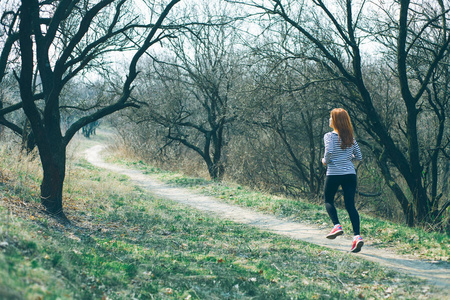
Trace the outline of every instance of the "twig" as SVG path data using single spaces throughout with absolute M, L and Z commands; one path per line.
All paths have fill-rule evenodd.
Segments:
M 276 266 L 275 263 L 272 263 L 272 267 L 273 265 L 280 273 L 285 274 L 285 273 Z

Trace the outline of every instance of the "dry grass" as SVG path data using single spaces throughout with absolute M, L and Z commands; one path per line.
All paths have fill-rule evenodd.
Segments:
M 382 298 L 403 299 L 439 299 L 440 295 L 420 281 L 403 276 L 366 261 L 321 247 L 263 232 L 214 217 L 166 200 L 156 199 L 131 185 L 126 178 L 94 167 L 77 155 L 77 149 L 71 149 L 64 198 L 64 210 L 72 222 L 72 226 L 63 226 L 42 212 L 37 196 L 40 174 L 38 163 L 34 160 L 20 162 L 13 155 L 14 151 L 1 155 L 0 162 L 2 182 L 0 188 L 0 242 L 8 243 L 0 249 L 0 297 L 23 299 L 277 299 L 353 299 L 357 298 L 378 299 Z

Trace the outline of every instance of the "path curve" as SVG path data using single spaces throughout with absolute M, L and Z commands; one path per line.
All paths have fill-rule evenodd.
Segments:
M 195 193 L 185 188 L 174 187 L 163 183 L 150 175 L 143 174 L 143 172 L 126 168 L 112 164 L 106 163 L 102 160 L 100 153 L 106 146 L 96 145 L 84 151 L 86 158 L 91 164 L 128 176 L 131 181 L 152 193 L 160 197 L 172 200 L 197 209 L 217 214 L 219 217 L 233 221 L 237 223 L 253 226 L 266 231 L 287 236 L 291 238 L 319 245 L 350 254 L 349 250 L 351 242 L 348 238 L 340 238 L 333 240 L 329 240 L 324 237 L 328 232 L 311 225 L 303 224 L 282 219 L 248 209 L 224 203 L 211 197 Z M 386 249 L 377 248 L 366 244 L 360 253 L 352 254 L 371 261 L 376 262 L 400 272 L 427 280 L 429 284 L 443 287 L 445 294 L 450 296 L 450 273 L 449 262 L 435 262 L 419 260 L 400 255 Z

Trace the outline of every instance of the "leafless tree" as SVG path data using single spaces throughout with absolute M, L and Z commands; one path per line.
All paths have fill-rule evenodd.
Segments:
M 448 179 L 437 175 L 441 159 L 448 160 L 448 122 L 444 122 L 448 114 L 448 101 L 443 90 L 436 90 L 438 80 L 442 85 L 444 71 L 448 66 L 446 60 L 449 54 L 450 33 L 448 23 L 450 12 L 449 3 L 440 0 L 431 4 L 406 0 L 382 2 L 375 8 L 376 3 L 345 0 L 330 3 L 322 0 L 307 2 L 273 0 L 271 1 L 228 1 L 244 5 L 253 12 L 261 12 L 260 20 L 266 19 L 267 28 L 281 22 L 289 27 L 291 39 L 287 38 L 284 49 L 292 49 L 292 55 L 298 58 L 316 62 L 328 69 L 329 74 L 340 81 L 347 92 L 345 104 L 359 126 L 363 127 L 369 138 L 364 143 L 376 154 L 378 163 L 387 184 L 395 194 L 405 214 L 408 225 L 413 226 L 417 222 L 437 223 L 436 217 L 441 213 L 437 207 L 446 209 L 448 205 L 438 205 L 443 201 L 436 187 L 446 185 L 438 182 Z M 382 111 L 375 101 L 377 91 L 370 89 L 365 68 L 372 60 L 365 50 L 370 45 L 376 45 L 378 51 L 372 49 L 372 55 L 390 55 L 393 60 L 389 70 L 396 82 L 395 86 L 399 93 L 402 118 L 395 133 L 383 117 Z M 422 126 L 432 121 L 439 125 L 436 130 L 422 130 Z M 294 45 L 300 43 L 304 49 L 297 53 Z M 372 44 L 376 37 L 386 43 Z M 429 170 L 428 184 L 423 175 Z M 376 13 L 378 19 L 374 20 L 370 16 Z M 424 110 L 426 102 L 431 109 Z
M 18 109 L 23 109 L 31 127 L 42 164 L 43 176 L 41 187 L 41 202 L 49 213 L 59 216 L 65 220 L 62 203 L 62 196 L 66 162 L 66 147 L 77 131 L 84 126 L 122 109 L 140 106 L 130 98 L 134 81 L 138 75 L 137 62 L 150 47 L 163 39 L 169 34 L 167 30 L 169 24 L 163 24 L 172 8 L 181 0 L 166 1 L 162 6 L 147 0 L 149 22 L 144 23 L 132 12 L 133 4 L 130 0 L 102 0 L 98 1 L 56 0 L 43 1 L 33 0 L 24 0 L 2 10 L 3 44 L 0 59 L 0 80 L 2 81 L 7 72 L 14 74 L 20 89 L 20 97 L 15 104 L 2 108 L 0 112 L 1 120 L 6 120 L 5 116 Z M 93 107 L 71 124 L 64 133 L 61 127 L 61 93 L 68 83 L 90 71 L 100 69 L 106 65 L 108 55 L 128 49 L 135 49 L 128 66 L 128 70 L 119 92 L 107 103 L 102 106 Z M 75 111 L 84 109 L 76 104 L 72 107 L 65 106 L 65 110 L 71 109 Z M 5 126 L 15 130 L 13 122 L 2 122 Z
M 303 64 L 299 61 L 291 61 L 280 51 L 265 50 L 256 46 L 260 49 L 254 49 L 253 59 L 259 63 L 254 63 L 248 73 L 253 83 L 252 91 L 245 101 L 243 118 L 248 127 L 260 127 L 261 133 L 255 133 L 256 137 L 261 136 L 260 143 L 262 148 L 270 147 L 269 153 L 262 154 L 267 160 L 264 175 L 266 181 L 283 187 L 290 193 L 316 196 L 320 194 L 325 170 L 320 162 L 320 156 L 324 153 L 321 145 L 324 133 L 328 127 L 326 116 L 329 112 L 326 101 L 327 95 L 320 92 L 328 82 L 320 82 L 312 83 L 307 78 L 312 74 L 316 74 L 318 70 L 315 66 Z M 271 189 L 276 189 L 274 185 Z
M 210 176 L 214 180 L 221 180 L 225 172 L 223 150 L 227 143 L 228 136 L 226 131 L 236 119 L 236 111 L 237 99 L 233 89 L 239 81 L 239 56 L 235 49 L 236 45 L 236 35 L 226 15 L 218 18 L 216 14 L 212 15 L 207 12 L 208 20 L 197 25 L 192 25 L 182 34 L 178 34 L 177 39 L 171 39 L 169 45 L 172 55 L 170 61 L 166 58 L 161 62 L 149 67 L 149 74 L 142 86 L 139 98 L 142 101 L 149 101 L 149 105 L 144 117 L 141 121 L 151 122 L 165 129 L 164 137 L 167 145 L 175 143 L 180 144 L 192 150 L 202 158 L 206 165 Z M 150 96 L 148 90 L 152 90 Z

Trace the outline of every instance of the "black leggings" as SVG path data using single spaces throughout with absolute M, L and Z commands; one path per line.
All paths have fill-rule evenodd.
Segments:
M 335 206 L 334 205 L 334 198 L 339 186 L 341 186 L 344 194 L 345 207 L 349 215 L 353 228 L 354 234 L 359 236 L 360 232 L 360 220 L 358 212 L 355 206 L 355 196 L 356 190 L 357 178 L 355 174 L 348 174 L 346 175 L 332 175 L 326 176 L 324 188 L 325 206 L 328 213 L 334 225 L 340 224 Z

